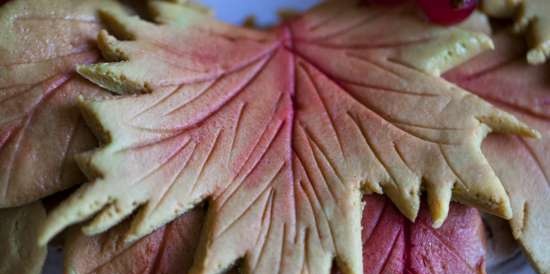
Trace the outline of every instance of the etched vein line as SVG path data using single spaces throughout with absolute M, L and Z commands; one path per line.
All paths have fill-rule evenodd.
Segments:
M 294 200 L 293 208 L 294 212 L 295 227 L 295 231 L 298 231 L 298 220 L 297 222 L 298 216 L 298 207 L 299 203 L 298 202 L 299 188 L 302 183 L 302 179 L 301 178 L 297 180 L 295 174 L 297 173 L 296 169 L 298 168 L 297 165 L 299 164 L 297 158 L 296 153 L 291 147 L 291 165 L 292 169 L 291 172 L 293 175 L 292 183 L 293 193 L 292 197 Z
M 322 234 L 320 228 L 320 218 L 316 212 L 319 210 L 316 206 L 314 206 L 312 201 L 313 197 L 312 196 L 316 194 L 314 194 L 309 191 L 306 191 L 302 181 L 300 184 L 300 186 L 305 195 L 306 199 L 307 202 L 311 210 L 313 217 L 314 224 L 316 231 L 317 235 L 320 239 L 322 238 Z
M 404 62 L 399 60 L 395 58 L 387 58 L 386 60 L 393 64 L 397 65 L 405 69 L 410 70 L 424 75 L 427 73 L 425 72 L 419 71 L 417 68 Z
M 377 161 L 385 171 L 391 179 L 390 183 L 394 184 L 397 188 L 397 182 L 393 175 L 389 170 L 389 169 L 383 161 L 378 153 L 374 149 L 367 136 L 367 134 L 365 130 L 355 118 L 348 112 L 347 114 L 350 118 L 354 125 L 356 126 L 360 133 L 363 138 L 365 144 L 367 148 L 372 154 Z
M 380 118 L 392 126 L 396 129 L 402 132 L 423 142 L 426 142 L 438 145 L 442 143 L 437 140 L 435 141 L 417 134 L 403 127 L 404 126 L 419 127 L 417 128 L 436 130 L 460 130 L 462 129 L 446 128 L 437 128 L 420 125 L 417 125 L 397 120 L 392 118 L 387 115 L 384 115 L 382 111 L 372 111 L 377 108 L 375 108 L 365 102 L 363 102 L 351 95 L 351 93 L 347 92 L 350 96 L 352 98 L 360 105 L 365 108 L 368 112 Z M 452 145 L 453 143 L 443 142 L 442 144 Z
M 148 171 L 146 174 L 134 182 L 130 184 L 130 186 L 134 185 L 144 180 L 153 175 L 156 171 L 160 170 L 163 166 L 167 164 L 177 156 L 180 152 L 184 150 L 186 146 L 190 143 L 191 139 L 191 138 L 186 136 L 186 137 L 181 143 L 169 156 L 156 166 Z
M 209 150 L 201 165 L 199 169 L 199 172 L 192 185 L 191 186 L 191 191 L 189 192 L 193 193 L 195 191 L 198 181 L 199 183 L 204 175 L 204 172 L 207 166 L 210 162 L 212 158 L 212 156 L 214 152 L 218 147 L 219 139 L 223 131 L 223 129 L 219 129 L 216 134 L 214 140 L 213 144 Z
M 320 227 L 317 214 L 315 213 L 315 209 L 312 203 L 311 197 L 309 197 L 310 195 L 304 186 L 304 183 L 301 179 L 298 184 L 298 185 L 307 199 L 306 199 L 312 211 L 314 219 L 316 231 L 318 236 L 321 237 Z M 299 164 L 302 168 L 307 180 L 309 184 L 307 185 L 311 185 L 311 180 L 304 166 L 303 167 L 303 162 L 301 158 L 296 154 L 296 159 L 298 160 Z
M 100 273 L 99 270 L 108 265 L 116 261 L 124 255 L 126 254 L 126 251 L 130 250 L 136 245 L 140 243 L 140 241 L 139 241 L 130 245 L 127 249 L 119 251 L 119 252 L 113 255 L 110 259 L 103 263 L 93 268 L 91 271 L 85 273 L 87 274 L 91 274 Z M 158 230 L 163 230 L 166 228 L 162 227 Z M 103 236 L 107 235 L 105 234 L 101 235 Z
M 304 247 L 306 251 L 307 252 L 309 253 L 310 247 L 309 249 L 310 243 L 310 233 L 308 228 L 306 228 L 306 232 L 305 239 L 304 238 L 305 243 Z M 304 255 L 304 265 L 307 266 L 308 271 L 310 269 L 311 269 L 308 258 L 309 258 L 309 254 L 305 254 Z M 311 272 L 306 272 L 309 273 Z
M 159 132 L 168 132 L 181 131 L 196 127 L 202 122 L 209 119 L 211 117 L 216 114 L 225 106 L 233 100 L 255 80 L 261 73 L 265 67 L 269 62 L 273 58 L 274 54 L 269 54 L 269 53 L 259 60 L 255 60 L 255 62 L 251 62 L 247 65 L 255 68 L 251 75 L 243 82 L 233 90 L 230 92 L 228 92 L 228 96 L 222 100 L 215 101 L 215 103 L 209 105 L 209 111 L 204 114 L 197 117 L 194 120 L 190 121 L 186 124 L 172 128 L 167 129 L 163 128 L 150 128 L 133 125 L 132 126 L 138 129 L 148 131 Z
M 393 148 L 396 153 L 401 161 L 407 168 L 408 169 L 413 173 L 414 173 L 413 170 L 408 164 L 404 157 L 404 156 L 400 150 L 397 145 L 393 140 L 392 142 Z
M 399 230 L 396 234 L 396 235 L 392 241 L 392 243 L 391 247 L 385 257 L 384 262 L 381 267 L 376 273 L 384 273 L 381 271 L 385 270 L 385 269 L 387 265 L 390 260 L 389 260 L 392 253 L 395 249 L 395 247 L 398 241 L 399 237 L 401 233 L 401 229 L 399 229 Z M 431 272 L 434 273 L 438 273 L 436 272 Z
M 466 130 L 466 128 L 462 128 L 444 127 L 433 127 L 424 125 L 420 125 L 406 122 L 402 121 L 389 121 L 395 124 L 419 128 L 424 129 L 439 131 L 447 130 L 448 131 L 457 131 Z
M 1 130 L 0 133 L 0 151 L 12 136 L 17 127 L 12 125 L 13 126 L 10 126 Z
M 159 269 L 160 268 L 162 264 L 161 262 L 164 255 L 164 253 L 167 248 L 168 235 L 169 233 L 167 228 L 165 228 L 163 232 L 163 236 L 160 243 L 156 256 L 155 256 L 153 261 L 153 265 L 149 274 L 156 274 L 160 272 Z
M 269 150 L 272 146 L 275 140 L 277 139 L 285 125 L 285 121 L 279 120 L 278 121 L 274 134 L 269 139 L 265 148 L 261 153 L 260 157 L 257 159 L 244 175 L 244 176 L 241 181 L 244 181 L 248 177 L 261 161 L 265 156 Z M 264 135 L 263 133 L 260 139 L 251 152 L 250 155 L 254 153 L 259 146 Z M 244 167 L 246 163 L 246 161 L 236 174 L 237 176 L 241 172 Z M 265 133 L 267 132 L 268 126 L 266 126 L 266 128 L 264 132 Z M 252 158 L 251 157 L 247 157 L 247 161 Z
M 67 83 L 70 78 L 70 75 L 62 75 L 54 81 L 52 83 L 44 93 L 41 97 L 38 98 L 36 103 L 31 107 L 32 111 L 28 114 L 24 124 L 19 130 L 19 134 L 16 139 L 15 148 L 8 161 L 7 172 L 5 177 L 3 177 L 7 179 L 2 191 L 2 197 L 5 197 L 9 188 L 11 181 L 13 166 L 18 157 L 22 141 L 30 125 L 35 113 L 34 111 L 43 103 L 45 99 L 49 96 L 56 90 L 62 87 Z
M 159 137 L 161 138 L 153 138 L 152 140 L 148 140 L 144 142 L 131 145 L 131 146 L 124 148 L 121 149 L 116 152 L 121 153 L 144 149 L 150 147 L 154 145 L 157 145 L 173 140 L 182 136 L 189 138 L 188 136 L 183 136 L 188 132 L 184 130 L 177 132 L 175 134 L 164 136 Z
M 81 121 L 81 117 L 79 115 L 77 119 L 74 123 L 73 126 L 70 130 L 69 139 L 63 150 L 62 155 L 62 159 L 60 167 L 61 169 L 67 163 L 68 159 L 68 153 L 75 138 L 76 133 L 78 129 L 79 125 Z M 57 182 L 61 181 L 62 172 L 60 171 L 58 174 L 57 178 Z
M 306 131 L 308 137 L 308 141 L 312 147 L 313 148 L 315 148 L 314 152 L 320 152 L 318 153 L 314 153 L 315 158 L 318 165 L 319 166 L 321 166 L 321 161 L 317 156 L 319 153 L 323 158 L 324 159 L 326 163 L 327 161 L 329 167 L 333 172 L 336 176 L 341 186 L 345 188 L 343 177 L 338 171 L 336 165 L 331 160 L 328 156 L 327 152 L 323 149 L 319 142 L 314 136 L 307 128 L 302 127 L 304 131 Z
M 332 226 L 329 220 L 330 220 L 326 214 L 323 204 L 324 199 L 320 199 L 315 186 L 313 186 L 313 181 L 312 181 L 310 176 L 308 173 L 307 169 L 304 168 L 307 179 L 311 183 L 307 185 L 312 189 L 310 191 L 306 191 L 306 193 L 312 193 L 307 195 L 310 195 L 315 199 L 317 207 L 319 210 L 324 216 L 328 226 L 331 236 L 331 243 L 334 251 L 335 249 L 336 251 L 336 247 L 334 235 L 333 231 Z M 308 197 L 308 200 L 312 198 Z M 320 233 L 319 236 L 321 235 Z
M 177 60 L 191 55 L 190 53 L 186 52 L 178 51 L 177 48 L 164 44 L 160 43 L 150 42 L 151 45 L 155 47 L 160 51 L 172 56 L 176 59 L 176 63 L 172 58 L 166 59 L 168 58 L 162 58 L 164 62 L 174 67 L 184 70 L 186 70 L 198 73 L 205 72 L 193 69 L 189 67 L 185 67 L 181 66 Z
M 364 88 L 370 91 L 386 92 L 393 93 L 400 95 L 411 96 L 426 97 L 430 98 L 442 96 L 439 94 L 437 94 L 425 92 L 414 92 L 402 90 L 399 90 L 387 87 L 383 87 L 375 85 L 368 83 L 356 82 L 351 80 L 339 78 L 334 78 L 337 80 L 343 83 L 347 84 L 351 86 L 355 86 Z
M 246 67 L 266 57 L 266 56 L 273 55 L 273 51 L 279 47 L 279 43 L 275 43 L 270 47 L 269 47 L 262 52 L 257 56 L 253 57 L 249 62 L 244 62 L 235 66 L 231 69 L 217 74 L 218 76 L 230 74 L 241 69 Z M 152 43 L 153 46 L 158 48 L 163 51 L 173 56 L 177 59 L 181 59 L 182 57 L 186 57 L 191 55 L 190 53 L 180 52 L 176 49 L 168 45 L 157 43 Z M 191 71 L 197 73 L 206 73 L 206 71 L 199 71 L 195 69 L 189 67 L 185 67 L 181 66 L 178 62 L 174 62 L 171 58 L 163 58 L 163 61 L 172 66 L 179 69 L 184 70 Z M 208 79 L 202 79 L 205 80 L 210 80 Z
M 258 259 L 254 265 L 254 270 L 260 262 L 264 257 L 263 255 L 265 251 L 267 244 L 267 239 L 269 234 L 270 236 L 272 228 L 271 222 L 267 222 L 267 230 L 264 237 L 262 237 L 262 242 L 260 252 L 258 256 Z M 273 190 L 272 190 L 269 197 L 269 217 L 271 220 L 271 216 L 273 216 L 273 207 L 274 209 L 273 202 Z
M 197 145 L 194 143 L 189 142 L 193 146 L 190 153 L 188 155 L 181 167 L 176 174 L 170 181 L 168 184 L 168 187 L 164 188 L 160 195 L 161 199 L 159 200 L 155 206 L 155 208 L 150 212 L 153 212 L 157 210 L 159 206 L 163 203 L 166 198 L 168 193 L 173 189 L 177 183 L 178 180 L 183 173 L 184 171 L 187 167 L 190 161 L 194 155 L 195 154 Z
M 319 162 L 319 160 L 316 154 L 315 149 L 311 141 L 311 139 L 308 133 L 307 134 L 307 130 L 303 129 L 303 130 L 306 135 L 308 145 L 310 149 L 310 152 L 315 163 L 316 169 L 317 170 L 319 171 L 322 178 L 324 184 L 322 184 L 326 187 L 330 194 L 333 200 L 337 200 L 337 196 L 335 195 L 334 191 L 331 186 L 331 185 L 327 179 L 326 175 L 321 166 Z
M 259 164 L 265 156 L 273 144 L 274 140 L 278 137 L 281 132 L 284 125 L 284 121 L 279 121 L 275 132 L 272 137 L 268 140 L 268 144 L 256 161 L 255 161 L 246 173 L 241 180 L 239 180 L 229 194 L 226 199 L 223 200 L 222 205 L 223 207 L 227 201 L 233 196 L 246 180 Z M 244 165 L 244 163 L 239 170 L 235 175 L 235 176 L 231 181 L 232 183 L 235 182 Z M 245 163 L 250 159 L 250 155 L 255 151 L 257 146 L 258 146 L 259 142 L 251 152 L 251 154 L 249 154 Z M 227 194 L 227 191 L 223 192 Z M 264 133 L 261 137 L 263 138 Z
M 307 273 L 309 272 L 306 272 L 307 258 L 308 254 L 307 253 L 308 249 L 307 248 L 307 243 L 309 239 L 309 227 L 306 227 L 303 231 L 303 245 L 304 253 L 302 257 L 302 260 L 300 273 Z
M 445 142 L 444 142 L 440 140 L 432 140 L 428 138 L 415 133 L 411 130 L 406 129 L 405 127 L 408 126 L 415 127 L 414 125 L 410 125 L 395 121 L 391 119 L 386 119 L 387 122 L 392 125 L 397 129 L 398 129 L 405 134 L 415 138 L 422 142 L 424 142 L 436 145 L 456 145 L 459 143 Z M 421 126 L 417 128 L 430 129 Z M 437 129 L 433 129 L 432 127 L 432 130 L 439 130 Z
M 319 146 L 309 135 L 308 137 L 308 144 L 311 148 L 313 157 L 315 161 L 316 165 L 320 171 L 325 182 L 327 186 L 331 189 L 331 193 L 333 193 L 334 192 L 330 186 L 332 185 L 327 178 L 328 178 L 328 176 L 325 168 L 321 168 L 325 166 L 322 162 L 319 156 L 319 153 L 326 161 L 326 156 L 324 156 L 323 152 L 320 148 L 319 150 Z M 341 179 L 338 174 L 336 174 L 337 180 L 340 184 L 339 184 L 342 188 L 346 189 L 344 183 Z M 334 171 L 334 167 L 329 163 L 329 167 Z
M 260 231 L 257 236 L 255 241 L 255 245 L 253 246 L 257 246 L 261 242 L 259 241 L 265 242 L 265 237 L 267 230 L 265 230 L 269 228 L 269 223 L 265 223 L 271 218 L 271 209 L 273 205 L 273 189 L 271 189 L 269 196 L 265 203 L 264 203 L 261 217 L 260 222 Z M 255 270 L 257 261 L 256 260 L 253 267 L 251 268 Z
M 266 236 L 271 232 L 271 227 L 272 221 L 270 221 L 273 214 L 273 188 L 269 194 L 269 199 L 268 197 L 263 213 L 267 215 L 262 215 L 261 230 L 257 237 L 255 246 L 261 246 L 259 255 L 254 262 L 251 269 L 256 269 L 261 258 L 262 258 L 265 248 L 265 244 L 267 240 Z M 261 239 L 261 244 L 260 242 Z
M 261 143 L 261 141 L 267 133 L 269 127 L 270 126 L 266 125 L 263 130 L 260 136 L 256 141 L 256 142 L 250 151 L 246 156 L 246 157 L 235 173 L 231 181 L 232 182 L 228 189 L 223 193 L 230 193 L 230 194 L 222 203 L 222 207 L 226 200 L 230 198 L 233 194 L 239 187 L 242 182 L 242 180 L 236 181 L 237 178 L 243 169 L 246 165 L 250 161 L 252 156 Z M 240 182 L 236 184 L 233 183 L 236 182 Z
M 196 96 L 195 96 L 189 100 L 185 101 L 181 104 L 178 105 L 173 108 L 168 110 L 162 114 L 162 116 L 166 116 L 174 113 L 197 101 L 199 99 L 204 95 L 212 88 L 224 78 L 226 76 L 222 76 L 218 78 L 217 78 L 206 85 L 198 92 Z M 184 85 L 185 84 L 181 84 L 180 87 Z
M 282 235 L 283 237 L 281 243 L 279 257 L 279 262 L 277 270 L 277 271 L 273 273 L 280 273 L 281 270 L 283 266 L 283 255 L 285 251 L 286 244 L 287 238 L 287 231 L 286 224 L 283 224 L 283 228 Z
M 339 81 L 338 79 L 334 78 L 329 74 L 324 71 L 320 68 L 316 66 L 312 63 L 304 59 L 309 64 L 319 70 L 330 80 L 342 90 L 346 94 L 365 110 L 374 116 L 379 117 L 394 128 L 401 131 L 406 134 L 415 137 L 421 141 L 432 143 L 438 146 L 440 143 L 417 135 L 400 127 L 396 123 L 397 121 L 392 119 L 387 115 L 383 115 L 383 112 L 380 111 L 355 97 L 352 93 L 345 89 L 343 85 Z
M 237 116 L 235 122 L 233 133 L 231 141 L 229 153 L 230 153 L 229 158 L 230 162 L 231 161 L 233 160 L 235 145 L 236 140 L 237 140 L 241 125 L 241 123 L 243 119 L 244 111 L 247 105 L 247 102 L 242 102 L 244 103 L 241 103 L 237 112 Z
M 394 76 L 399 79 L 403 79 L 406 80 L 402 76 L 395 72 L 389 69 L 374 61 L 367 58 L 367 57 L 352 53 L 346 51 L 345 54 L 346 56 L 363 62 L 378 69 L 388 73 Z
M 369 234 L 367 238 L 363 239 L 363 244 L 367 243 L 371 238 L 380 224 L 385 211 L 387 207 L 387 202 L 384 202 L 381 210 L 380 210 L 378 215 L 376 216 L 375 225 L 372 229 L 370 234 Z M 368 209 L 369 205 L 367 204 L 366 206 L 368 211 L 369 210 L 371 209 Z
M 442 147 L 442 145 L 439 145 L 438 147 L 441 154 L 446 164 L 456 177 L 457 178 L 457 182 L 463 187 L 465 191 L 469 192 L 470 190 L 469 188 L 464 182 L 460 175 L 454 168 L 451 164 L 447 156 Z
M 271 189 L 273 189 L 272 186 L 273 181 L 277 179 L 284 169 L 286 165 L 286 163 L 282 163 L 278 170 L 277 171 L 270 179 L 265 182 L 265 186 L 264 187 L 257 195 L 252 201 L 252 202 L 247 205 L 246 206 L 244 210 L 236 217 L 225 227 L 220 231 L 216 237 L 217 238 L 221 237 L 224 233 L 228 231 L 233 225 L 237 223 L 237 221 L 249 211 L 260 199 L 264 194 L 268 193 L 267 191 Z
M 403 41 L 392 42 L 378 43 L 363 43 L 341 44 L 336 44 L 317 42 L 313 41 L 301 40 L 300 42 L 310 43 L 314 43 L 314 45 L 328 49 L 333 50 L 368 50 L 387 49 L 405 47 L 430 41 L 433 38 L 429 36 L 420 38 Z
M 26 132 L 26 127 L 27 129 L 29 125 L 31 120 L 32 115 L 28 115 L 30 116 L 26 119 L 25 123 L 21 129 L 19 129 L 19 133 L 16 139 L 14 151 L 12 153 L 9 160 L 8 161 L 7 171 L 5 177 L 5 182 L 4 187 L 2 191 L 2 197 L 6 197 L 7 192 L 9 187 L 11 183 L 12 172 L 14 168 L 13 167 L 15 161 L 19 154 L 20 146 Z
M 28 88 L 21 91 L 15 92 L 9 96 L 3 97 L 1 101 L 0 99 L 0 104 L 7 102 L 14 99 L 31 91 L 47 82 L 54 82 L 55 76 L 48 78 L 40 81 L 32 85 Z
M 155 101 L 149 106 L 140 111 L 131 117 L 129 120 L 131 120 L 135 119 L 139 116 L 143 114 L 164 102 L 170 97 L 179 91 L 184 84 L 179 84 L 181 85 L 176 85 L 174 89 L 173 88 L 170 92 L 166 92 L 166 94 L 162 96 L 157 100 Z
M 305 74 L 307 79 L 310 83 L 312 85 L 313 89 L 315 92 L 320 101 L 325 113 L 326 113 L 330 123 L 331 130 L 334 132 L 339 149 L 342 157 L 345 157 L 344 152 L 344 150 L 341 142 L 341 138 L 336 128 L 334 120 L 329 110 L 325 101 L 321 95 L 318 87 L 312 77 L 309 71 L 305 68 L 303 64 L 300 63 L 298 66 L 304 73 Z

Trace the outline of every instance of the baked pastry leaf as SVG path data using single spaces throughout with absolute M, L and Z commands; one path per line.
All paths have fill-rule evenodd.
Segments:
M 529 45 L 526 56 L 528 63 L 536 65 L 544 63 L 550 55 L 550 1 L 544 0 L 484 0 L 481 5 L 482 10 L 491 16 L 498 18 L 514 18 L 515 22 L 513 28 L 516 33 L 524 34 Z
M 526 47 L 525 43 L 506 31 L 501 31 L 494 36 L 496 47 L 495 51 L 485 53 L 445 75 L 446 78 L 471 91 L 518 117 L 540 132 L 542 136 L 540 140 L 531 140 L 515 136 L 497 135 L 490 135 L 481 147 L 509 195 L 513 213 L 510 223 L 513 235 L 521 245 L 539 273 L 550 273 L 550 245 L 546 244 L 550 241 L 550 221 L 547 217 L 550 207 L 548 200 L 550 196 L 550 84 L 547 76 L 550 69 L 550 65 L 529 66 L 523 57 Z
M 97 16 L 98 7 L 115 9 L 119 6 L 115 2 L 106 0 L 96 1 L 91 0 L 79 1 L 61 0 L 51 1 L 47 0 L 23 1 L 14 0 L 2 5 L 0 9 L 0 208 L 18 206 L 29 203 L 84 181 L 85 179 L 73 159 L 74 154 L 96 147 L 96 141 L 84 122 L 76 105 L 78 96 L 92 97 L 101 96 L 108 93 L 89 83 L 75 73 L 76 64 L 88 64 L 98 61 L 100 56 L 95 45 L 95 39 L 98 32 L 102 27 Z
M 452 198 L 506 218 L 512 217 L 507 194 L 480 150 L 481 141 L 491 131 L 538 137 L 537 132 L 476 96 L 437 76 L 493 45 L 487 35 L 459 29 L 433 26 L 422 20 L 407 6 L 392 8 L 361 7 L 350 1 L 322 5 L 296 19 L 270 31 L 251 30 L 222 24 L 194 8 L 166 2 L 151 2 L 157 25 L 120 12 L 105 10 L 103 16 L 113 33 L 101 32 L 97 39 L 103 56 L 113 62 L 79 66 L 78 72 L 98 85 L 115 92 L 148 94 L 96 101 L 84 100 L 81 105 L 86 121 L 106 145 L 81 157 L 80 166 L 93 181 L 83 186 L 50 214 L 41 238 L 42 245 L 66 226 L 94 217 L 83 229 L 86 234 L 93 235 L 107 230 L 136 211 L 125 240 L 132 242 L 148 234 L 204 201 L 208 201 L 208 216 L 191 273 L 219 273 L 242 257 L 244 273 L 329 273 L 333 259 L 344 273 L 362 273 L 361 218 L 361 193 L 385 193 L 410 220 L 415 220 L 420 206 L 420 194 L 424 189 L 435 227 L 440 226 L 446 218 Z
M 37 245 L 37 240 L 40 228 L 44 223 L 46 219 L 46 212 L 40 201 L 20 207 L 0 209 L 0 243 L 2 243 L 2 248 L 0 248 L 0 273 L 5 274 L 40 274 L 47 254 L 47 247 Z
M 480 274 L 485 272 L 485 242 L 483 225 L 477 210 L 456 203 L 452 204 L 446 222 L 438 229 L 431 228 L 431 220 L 427 209 L 424 204 L 415 223 L 411 223 L 394 207 L 389 199 L 378 195 L 368 195 L 363 198 L 366 204 L 363 214 L 362 221 L 363 229 L 362 233 L 364 274 L 395 273 L 413 273 L 426 274 L 449 273 Z M 94 236 L 86 236 L 76 227 L 67 234 L 65 249 L 65 273 L 72 274 L 144 273 L 156 273 L 171 274 L 188 273 L 193 259 L 193 252 L 199 243 L 201 226 L 205 215 L 205 208 L 197 208 L 131 245 L 124 245 L 123 239 L 125 231 L 130 226 L 128 221 L 105 233 Z M 228 274 L 238 274 L 238 263 L 233 268 Z M 334 268 L 331 273 L 338 274 L 338 269 Z

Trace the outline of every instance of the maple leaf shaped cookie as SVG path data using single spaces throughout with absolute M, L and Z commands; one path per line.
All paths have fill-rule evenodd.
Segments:
M 403 216 L 391 203 L 389 199 L 376 195 L 367 195 L 364 199 L 366 206 L 363 216 L 362 227 L 364 270 L 363 274 L 377 274 L 381 273 L 404 274 L 412 273 L 423 274 L 453 273 L 474 274 L 485 273 L 485 257 L 483 223 L 477 209 L 455 203 L 451 204 L 448 218 L 440 228 L 436 229 L 430 226 L 431 220 L 430 215 L 424 203 L 420 210 L 418 218 L 413 224 Z
M 115 3 L 110 1 L 75 1 L 63 0 L 55 1 L 42 0 L 38 1 L 9 1 L 0 8 L 0 207 L 10 207 L 28 203 L 72 186 L 85 180 L 73 159 L 74 154 L 94 147 L 96 143 L 93 136 L 86 127 L 76 106 L 78 96 L 82 95 L 88 97 L 98 96 L 105 92 L 78 76 L 75 71 L 76 65 L 96 62 L 99 58 L 94 40 L 101 27 L 98 21 L 97 12 L 98 7 L 116 7 Z
M 526 47 L 524 43 L 506 32 L 500 32 L 495 36 L 496 50 L 482 55 L 446 74 L 446 78 L 477 94 L 519 117 L 542 134 L 541 140 L 534 141 L 514 136 L 492 135 L 487 138 L 482 148 L 510 196 L 513 210 L 513 217 L 510 221 L 513 234 L 540 273 L 550 273 L 550 246 L 546 243 L 550 242 L 550 221 L 548 214 L 550 207 L 548 200 L 550 195 L 550 85 L 547 79 L 550 65 L 538 66 L 529 66 L 522 57 Z
M 480 143 L 491 130 L 534 136 L 538 134 L 511 116 L 436 75 L 491 46 L 487 36 L 456 28 L 449 29 L 432 26 L 417 18 L 408 7 L 389 9 L 361 8 L 350 2 L 328 3 L 270 32 L 262 32 L 224 25 L 191 8 L 162 2 L 152 2 L 158 25 L 120 13 L 106 11 L 105 18 L 118 36 L 131 40 L 123 42 L 103 31 L 98 38 L 103 55 L 114 62 L 79 67 L 79 72 L 92 81 L 113 91 L 136 92 L 143 90 L 151 94 L 83 103 L 82 108 L 89 123 L 107 145 L 82 157 L 81 166 L 95 181 L 83 186 L 50 215 L 41 238 L 42 245 L 65 227 L 98 214 L 83 230 L 89 235 L 108 230 L 139 208 L 125 239 L 131 242 L 144 236 L 205 200 L 209 202 L 208 214 L 192 273 L 219 273 L 242 257 L 244 273 L 329 273 L 333 259 L 344 273 L 362 273 L 361 220 L 361 192 L 385 193 L 409 219 L 414 220 L 419 209 L 421 191 L 426 190 L 429 207 L 436 226 L 441 225 L 447 214 L 450 197 L 504 217 L 511 217 L 508 196 L 481 152 Z
M 188 273 L 199 241 L 201 228 L 206 214 L 204 208 L 197 208 L 179 217 L 172 222 L 130 245 L 124 245 L 124 238 L 125 232 L 129 227 L 129 222 L 125 222 L 105 233 L 91 237 L 84 235 L 78 227 L 73 228 L 66 234 L 64 249 L 64 261 L 65 273 L 78 274 L 110 274 L 114 273 L 123 274 L 129 273 L 176 274 Z
M 387 198 L 377 195 L 368 195 L 363 198 L 366 205 L 362 218 L 363 255 L 365 270 L 364 274 L 393 273 L 416 273 L 420 274 L 452 273 L 475 274 L 484 273 L 484 239 L 483 226 L 479 213 L 475 209 L 455 203 L 451 205 L 447 221 L 437 230 L 430 226 L 431 219 L 428 211 L 424 204 L 415 223 L 409 222 L 391 203 Z M 65 241 L 65 273 L 77 274 L 144 273 L 180 274 L 189 272 L 195 250 L 200 238 L 200 231 L 205 213 L 204 208 L 197 208 L 129 246 L 123 244 L 124 233 L 130 224 L 126 222 L 103 234 L 90 237 L 85 235 L 77 228 L 71 229 Z M 238 274 L 238 265 L 226 274 Z M 335 268 L 332 273 L 340 273 Z
M 518 33 L 526 33 L 528 42 L 530 47 L 527 54 L 527 61 L 531 64 L 540 64 L 546 62 L 550 54 L 550 1 L 544 0 L 484 0 L 481 6 L 484 12 L 491 16 L 503 18 L 515 17 L 514 31 Z

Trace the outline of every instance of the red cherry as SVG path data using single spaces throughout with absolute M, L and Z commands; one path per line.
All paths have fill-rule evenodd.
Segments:
M 449 25 L 458 23 L 467 18 L 474 10 L 478 4 L 478 0 L 417 0 L 418 5 L 419 5 L 428 18 L 430 20 L 435 23 L 443 25 Z

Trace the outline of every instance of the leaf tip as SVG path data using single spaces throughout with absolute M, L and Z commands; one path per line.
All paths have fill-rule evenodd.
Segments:
M 527 62 L 532 65 L 539 65 L 545 63 L 547 59 L 550 54 L 550 42 L 546 42 L 541 45 L 536 47 L 529 50 L 526 57 L 527 58 Z
M 442 186 L 438 186 L 431 184 L 429 184 L 426 191 L 428 195 L 427 202 L 428 200 L 428 206 L 430 210 L 432 221 L 432 226 L 435 228 L 439 228 L 443 224 L 446 219 L 448 215 L 449 210 L 449 206 L 451 202 L 452 194 L 452 184 L 447 184 Z
M 109 30 L 119 37 L 126 40 L 134 40 L 136 37 L 136 30 L 141 26 L 142 26 L 144 21 L 141 21 L 138 16 L 132 16 L 123 10 L 119 9 L 109 9 L 101 8 L 99 10 L 99 14 L 104 23 L 109 26 Z
M 483 116 L 478 117 L 478 120 L 482 123 L 490 127 L 493 131 L 501 133 L 507 133 L 519 135 L 524 137 L 528 137 L 537 139 L 541 139 L 541 134 L 537 130 L 532 128 L 525 123 L 519 120 L 514 116 L 508 113 L 503 111 L 498 110 L 491 115 Z
M 115 37 L 111 35 L 105 30 L 101 30 L 97 36 L 97 43 L 102 55 L 106 60 L 114 62 L 119 61 L 128 60 L 129 58 L 122 47 L 120 41 Z
M 125 62 L 121 62 L 119 63 L 99 63 L 91 65 L 81 65 L 77 66 L 77 72 L 83 77 L 97 85 L 103 88 L 118 94 L 132 94 L 138 91 L 146 90 L 145 84 L 133 81 L 127 76 Z M 129 74 L 132 74 L 130 70 Z

